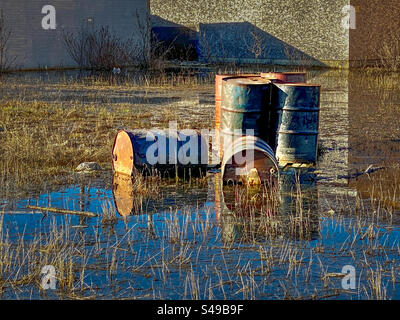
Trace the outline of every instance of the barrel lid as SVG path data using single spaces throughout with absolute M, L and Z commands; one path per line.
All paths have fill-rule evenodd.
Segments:
M 127 175 L 131 176 L 134 169 L 134 157 L 132 144 L 131 137 L 129 132 L 124 130 L 120 130 L 117 134 L 115 138 L 113 147 L 112 152 L 112 164 L 114 172 L 116 172 Z
M 299 87 L 321 87 L 321 85 L 320 84 L 304 83 L 279 83 L 275 84 L 278 86 L 282 86 Z
M 231 84 L 246 85 L 261 85 L 270 84 L 271 82 L 269 79 L 263 78 L 259 76 L 255 77 L 237 78 L 230 78 L 222 80 L 224 81 Z
M 254 77 L 258 77 L 261 75 L 258 73 L 250 73 L 248 74 L 242 73 L 238 74 L 218 74 L 215 76 L 217 80 L 218 79 L 223 79 L 240 78 Z

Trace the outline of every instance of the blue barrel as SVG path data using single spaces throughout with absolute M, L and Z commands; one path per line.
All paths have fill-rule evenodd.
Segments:
M 271 139 L 270 120 L 271 81 L 260 77 L 250 77 L 248 78 L 230 78 L 222 80 L 222 91 L 221 114 L 220 134 L 222 153 L 223 156 L 223 149 L 232 143 L 236 139 L 244 135 L 252 135 L 260 138 L 268 143 Z M 253 130 L 250 133 L 246 130 Z
M 204 174 L 208 164 L 208 142 L 206 138 L 201 136 L 200 132 L 193 130 L 181 130 L 176 132 L 167 130 L 141 130 L 137 129 L 132 131 L 120 130 L 115 137 L 112 153 L 112 163 L 114 172 L 131 176 L 138 173 L 147 174 L 159 173 L 163 175 L 174 176 L 183 176 Z
M 277 133 L 276 156 L 280 164 L 293 163 L 316 163 L 317 157 L 317 153 L 319 126 L 320 85 L 300 83 L 290 83 L 280 84 L 277 83 L 273 85 L 272 94 L 272 104 L 276 109 L 274 115 L 275 119 L 273 121 L 276 125 L 275 129 Z

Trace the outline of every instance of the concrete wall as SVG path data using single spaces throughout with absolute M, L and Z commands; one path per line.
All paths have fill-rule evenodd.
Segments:
M 70 31 L 78 31 L 82 25 L 101 26 L 108 26 L 117 35 L 122 38 L 132 37 L 140 44 L 141 32 L 138 27 L 137 11 L 141 25 L 146 25 L 149 9 L 147 0 L 76 0 L 72 1 L 64 0 L 53 0 L 49 1 L 37 0 L 1 0 L 0 4 L 7 26 L 11 29 L 12 33 L 9 45 L 9 56 L 17 56 L 16 67 L 24 69 L 34 68 L 75 66 L 74 62 L 68 55 L 63 42 L 63 30 Z M 51 4 L 56 10 L 56 30 L 43 30 L 42 25 L 42 19 L 47 15 L 42 13 L 43 6 Z
M 337 0 L 333 1 L 319 0 L 257 0 L 229 0 L 223 1 L 195 0 L 151 0 L 150 6 L 153 19 L 152 27 L 158 27 L 162 25 L 166 27 L 187 28 L 197 31 L 198 49 L 200 59 L 207 60 L 233 60 L 245 62 L 258 60 L 263 62 L 291 64 L 299 63 L 316 65 L 331 64 L 348 61 L 349 53 L 349 31 L 341 26 L 344 16 L 343 7 L 350 4 L 350 0 Z
M 351 4 L 354 6 L 356 13 L 356 28 L 350 30 L 350 61 L 356 63 L 358 61 L 365 62 L 373 62 L 381 58 L 386 58 L 395 57 L 400 55 L 400 2 L 397 0 L 351 0 Z M 388 45 L 389 51 L 387 54 L 381 51 L 385 45 Z

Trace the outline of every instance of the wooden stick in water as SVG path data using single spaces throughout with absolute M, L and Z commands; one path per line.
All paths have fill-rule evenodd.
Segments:
M 83 211 L 79 211 L 69 210 L 51 207 L 41 207 L 37 206 L 27 205 L 26 208 L 31 209 L 45 211 L 59 213 L 66 214 L 70 214 L 83 216 L 90 217 L 97 217 L 98 215 L 92 212 Z

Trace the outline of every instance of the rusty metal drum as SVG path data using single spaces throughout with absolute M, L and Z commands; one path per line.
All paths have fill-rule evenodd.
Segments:
M 306 83 L 307 79 L 306 74 L 306 72 L 270 72 L 266 73 L 261 73 L 261 77 L 266 78 L 273 81 L 274 80 L 279 82 L 296 83 Z
M 238 78 L 242 78 L 253 77 L 259 76 L 259 74 L 219 74 L 215 76 L 215 129 L 219 129 L 220 127 L 221 113 L 222 91 L 222 84 L 224 79 Z
M 279 167 L 273 151 L 266 142 L 259 138 L 254 136 L 243 136 L 236 139 L 231 146 L 226 149 L 224 155 L 221 168 L 221 174 L 222 180 L 226 183 L 239 183 L 249 185 L 267 184 L 271 186 L 276 186 L 279 176 Z
M 224 153 L 224 149 L 231 144 L 235 139 L 244 135 L 251 135 L 259 137 L 268 143 L 271 141 L 271 123 L 270 119 L 272 110 L 270 106 L 271 94 L 271 84 L 269 80 L 258 77 L 250 77 L 248 78 L 238 78 L 224 79 L 222 87 L 221 123 L 220 136 L 220 151 L 222 158 Z
M 320 95 L 320 85 L 300 83 L 293 84 L 285 83 L 274 83 L 272 91 L 272 105 L 276 108 L 275 119 L 277 133 L 276 156 L 280 164 L 295 163 L 316 163 L 319 127 Z
M 260 74 L 220 74 L 215 76 L 215 131 L 217 146 L 216 144 L 215 149 L 220 162 L 222 158 L 223 147 L 220 146 L 220 142 L 221 140 L 220 136 L 221 114 L 222 94 L 222 90 L 223 80 L 227 79 L 257 77 Z
M 131 176 L 137 174 L 160 174 L 171 177 L 176 176 L 193 176 L 205 173 L 208 166 L 208 141 L 198 131 L 192 130 L 171 131 L 167 130 L 120 130 L 115 137 L 112 153 L 112 163 L 114 172 Z

